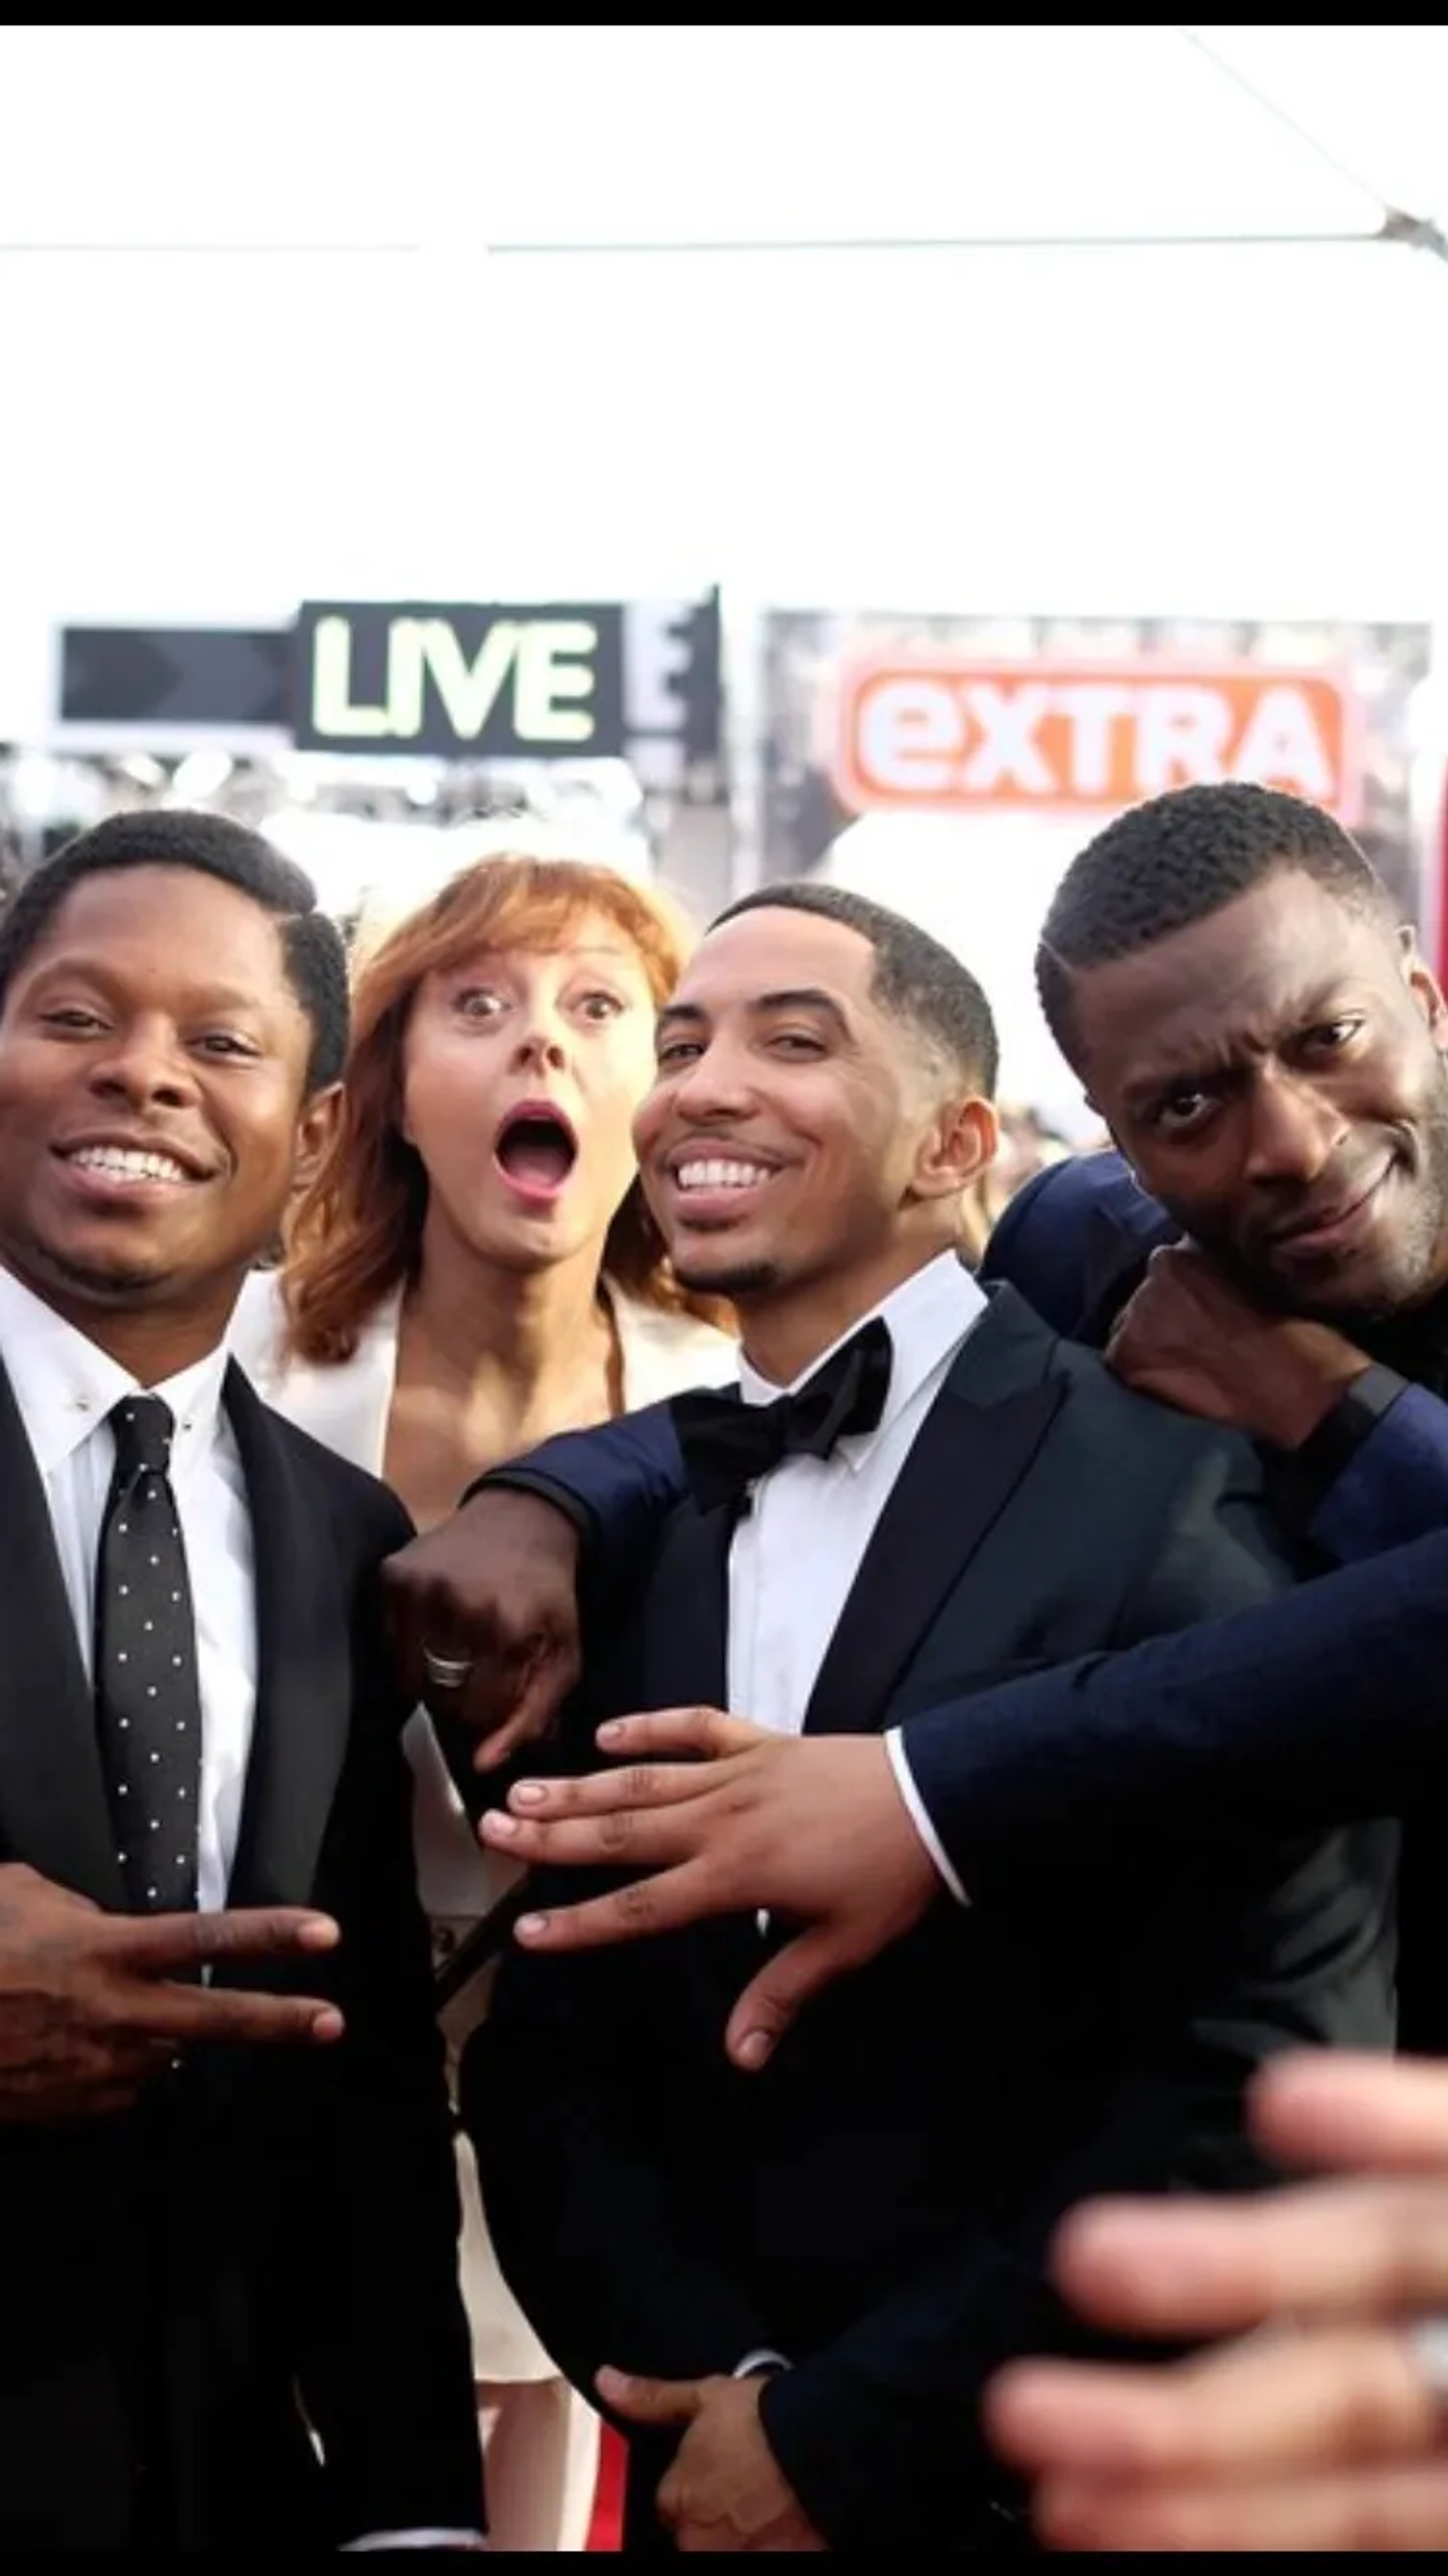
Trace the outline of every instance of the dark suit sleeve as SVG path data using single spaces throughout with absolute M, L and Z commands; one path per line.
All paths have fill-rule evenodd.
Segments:
M 678 2061 L 673 1942 L 660 1940 L 552 1959 L 511 1951 L 500 1968 L 489 2016 L 467 2047 L 461 2081 L 461 2112 L 476 2149 L 491 2237 L 506 2278 L 538 2335 L 570 2380 L 587 2394 L 604 2361 L 644 2375 L 685 2378 L 732 2370 L 748 2353 L 771 2342 L 765 2323 L 725 2271 L 696 2243 L 690 2228 L 689 2157 L 669 2068 Z M 598 1893 L 598 1879 L 540 1872 L 535 1892 L 542 1905 Z
M 664 1520 L 686 1493 L 684 1470 L 668 1401 L 637 1410 L 585 1432 L 560 1434 L 475 1482 L 464 1499 L 492 1484 L 533 1492 L 566 1514 L 583 1537 L 588 1578 L 604 1598 L 616 1584 L 631 1589 L 659 1536 Z
M 402 1709 L 369 1678 L 386 1672 L 373 1581 L 361 1584 L 354 1651 L 363 1689 L 318 1875 L 319 1900 L 334 1912 L 343 1931 L 336 1986 L 347 2035 L 317 2074 L 309 2161 L 315 2188 L 297 2220 L 293 2259 L 307 2315 L 299 2388 L 321 2441 L 329 2474 L 331 2523 L 338 2541 L 389 2530 L 481 2528 L 484 2507 L 469 2342 L 458 2279 L 458 2205 L 450 2115 L 433 2007 L 428 1933 L 415 1891 L 410 1778 L 401 1749 Z M 407 1540 L 406 1517 L 380 1505 L 375 1561 Z
M 1122 1157 L 1111 1150 L 1072 1156 L 1035 1174 L 1009 1201 L 992 1228 L 978 1270 L 983 1283 L 1009 1283 L 1058 1333 L 1089 1342 L 1102 1341 L 1115 1311 L 1137 1285 L 1153 1247 L 1174 1238 L 1176 1229 L 1158 1204 L 1142 1191 Z
M 1118 1906 L 1120 1928 L 1109 1944 L 1112 2011 L 1089 2053 L 1096 2098 L 1070 2101 L 1065 2145 L 990 2226 L 965 2235 L 955 2264 L 940 2263 L 764 2392 L 763 2416 L 772 2446 L 806 2510 L 835 2548 L 897 2545 L 905 2515 L 921 2537 L 949 2528 L 976 2449 L 976 2481 L 999 2485 L 980 2452 L 975 2403 L 989 2372 L 1013 2354 L 1111 2349 L 1067 2315 L 1045 2277 L 1048 2236 L 1063 2211 L 1092 2192 L 1247 2189 L 1268 2179 L 1242 2131 L 1242 2089 L 1257 2066 L 1288 2044 L 1391 2046 L 1394 1828 L 1367 1824 L 1346 1836 L 1287 1844 L 1241 1830 L 1188 1867 L 1162 1871 L 1149 1904 L 1120 1889 L 1109 1853 L 1080 1852 L 1072 1878 L 1033 1877 L 1039 1897 L 1019 1885 L 1013 1894 L 1022 1946 L 1030 1941 L 1033 1903 L 1052 1906 L 1069 1928 Z M 1205 1619 L 1284 1577 L 1274 1540 L 1252 1500 L 1228 1489 L 1204 1520 L 1200 1496 L 1189 1497 L 1123 1612 L 1128 1629 Z
M 906 1720 L 901 1739 L 919 1794 L 964 1886 L 977 1895 L 1008 1888 L 1019 1865 L 1095 1848 L 1106 1857 L 1125 1840 L 1151 1835 L 1184 1844 L 1249 1820 L 1293 1830 L 1405 1810 L 1442 1791 L 1448 1766 L 1442 1678 L 1448 1653 L 1448 1536 L 1447 1531 L 1307 1582 L 1293 1593 L 1191 1630 L 1012 1681 Z
M 1448 1526 L 1448 1406 L 1425 1389 L 1396 1382 L 1388 1371 L 1369 1372 L 1383 1380 L 1386 1399 L 1378 1418 L 1326 1486 L 1307 1525 L 1311 1540 L 1341 1563 L 1376 1555 Z

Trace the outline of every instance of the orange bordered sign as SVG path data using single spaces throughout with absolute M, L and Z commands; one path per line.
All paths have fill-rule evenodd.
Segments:
M 1111 813 L 1172 788 L 1236 777 L 1286 789 L 1352 822 L 1357 818 L 1359 783 L 1353 692 L 1340 678 L 1324 671 L 1274 668 L 1246 661 L 1190 667 L 1146 658 L 1108 663 L 984 662 L 959 655 L 895 653 L 848 661 L 837 672 L 832 779 L 841 802 L 853 812 L 918 810 L 942 813 L 1034 812 L 1056 817 Z

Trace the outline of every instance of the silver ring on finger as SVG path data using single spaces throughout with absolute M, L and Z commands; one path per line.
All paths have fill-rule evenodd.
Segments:
M 425 1645 L 422 1650 L 422 1660 L 427 1679 L 434 1687 L 444 1690 L 459 1690 L 464 1686 L 473 1668 L 473 1658 L 443 1656 Z

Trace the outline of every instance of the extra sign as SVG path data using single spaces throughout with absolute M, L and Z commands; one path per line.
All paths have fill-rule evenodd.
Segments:
M 1353 822 L 1356 817 L 1358 782 L 1351 693 L 1326 674 L 1239 663 L 1188 668 L 1145 660 L 1107 664 L 989 664 L 954 656 L 895 654 L 847 664 L 838 676 L 832 777 L 839 799 L 850 810 L 1027 811 L 1063 816 L 1119 810 L 1171 788 L 1238 778 L 1287 789 Z

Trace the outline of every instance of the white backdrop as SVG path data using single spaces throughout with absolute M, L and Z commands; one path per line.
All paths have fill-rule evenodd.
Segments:
M 1448 265 L 1408 248 L 1328 246 L 1379 219 L 1374 189 L 1422 214 L 1448 208 L 1442 125 L 1448 38 L 1440 28 L 1204 29 L 1332 148 L 1346 176 L 1230 83 L 1173 28 L 3 28 L 0 32 L 0 490 L 7 526 L 0 610 L 0 738 L 35 738 L 53 707 L 49 638 L 64 619 L 284 621 L 300 597 L 682 596 L 718 579 L 739 602 L 1434 618 L 1448 599 L 1448 517 L 1439 506 L 1448 390 Z M 526 244 L 1094 235 L 1149 230 L 1324 236 L 1305 248 L 546 251 Z

